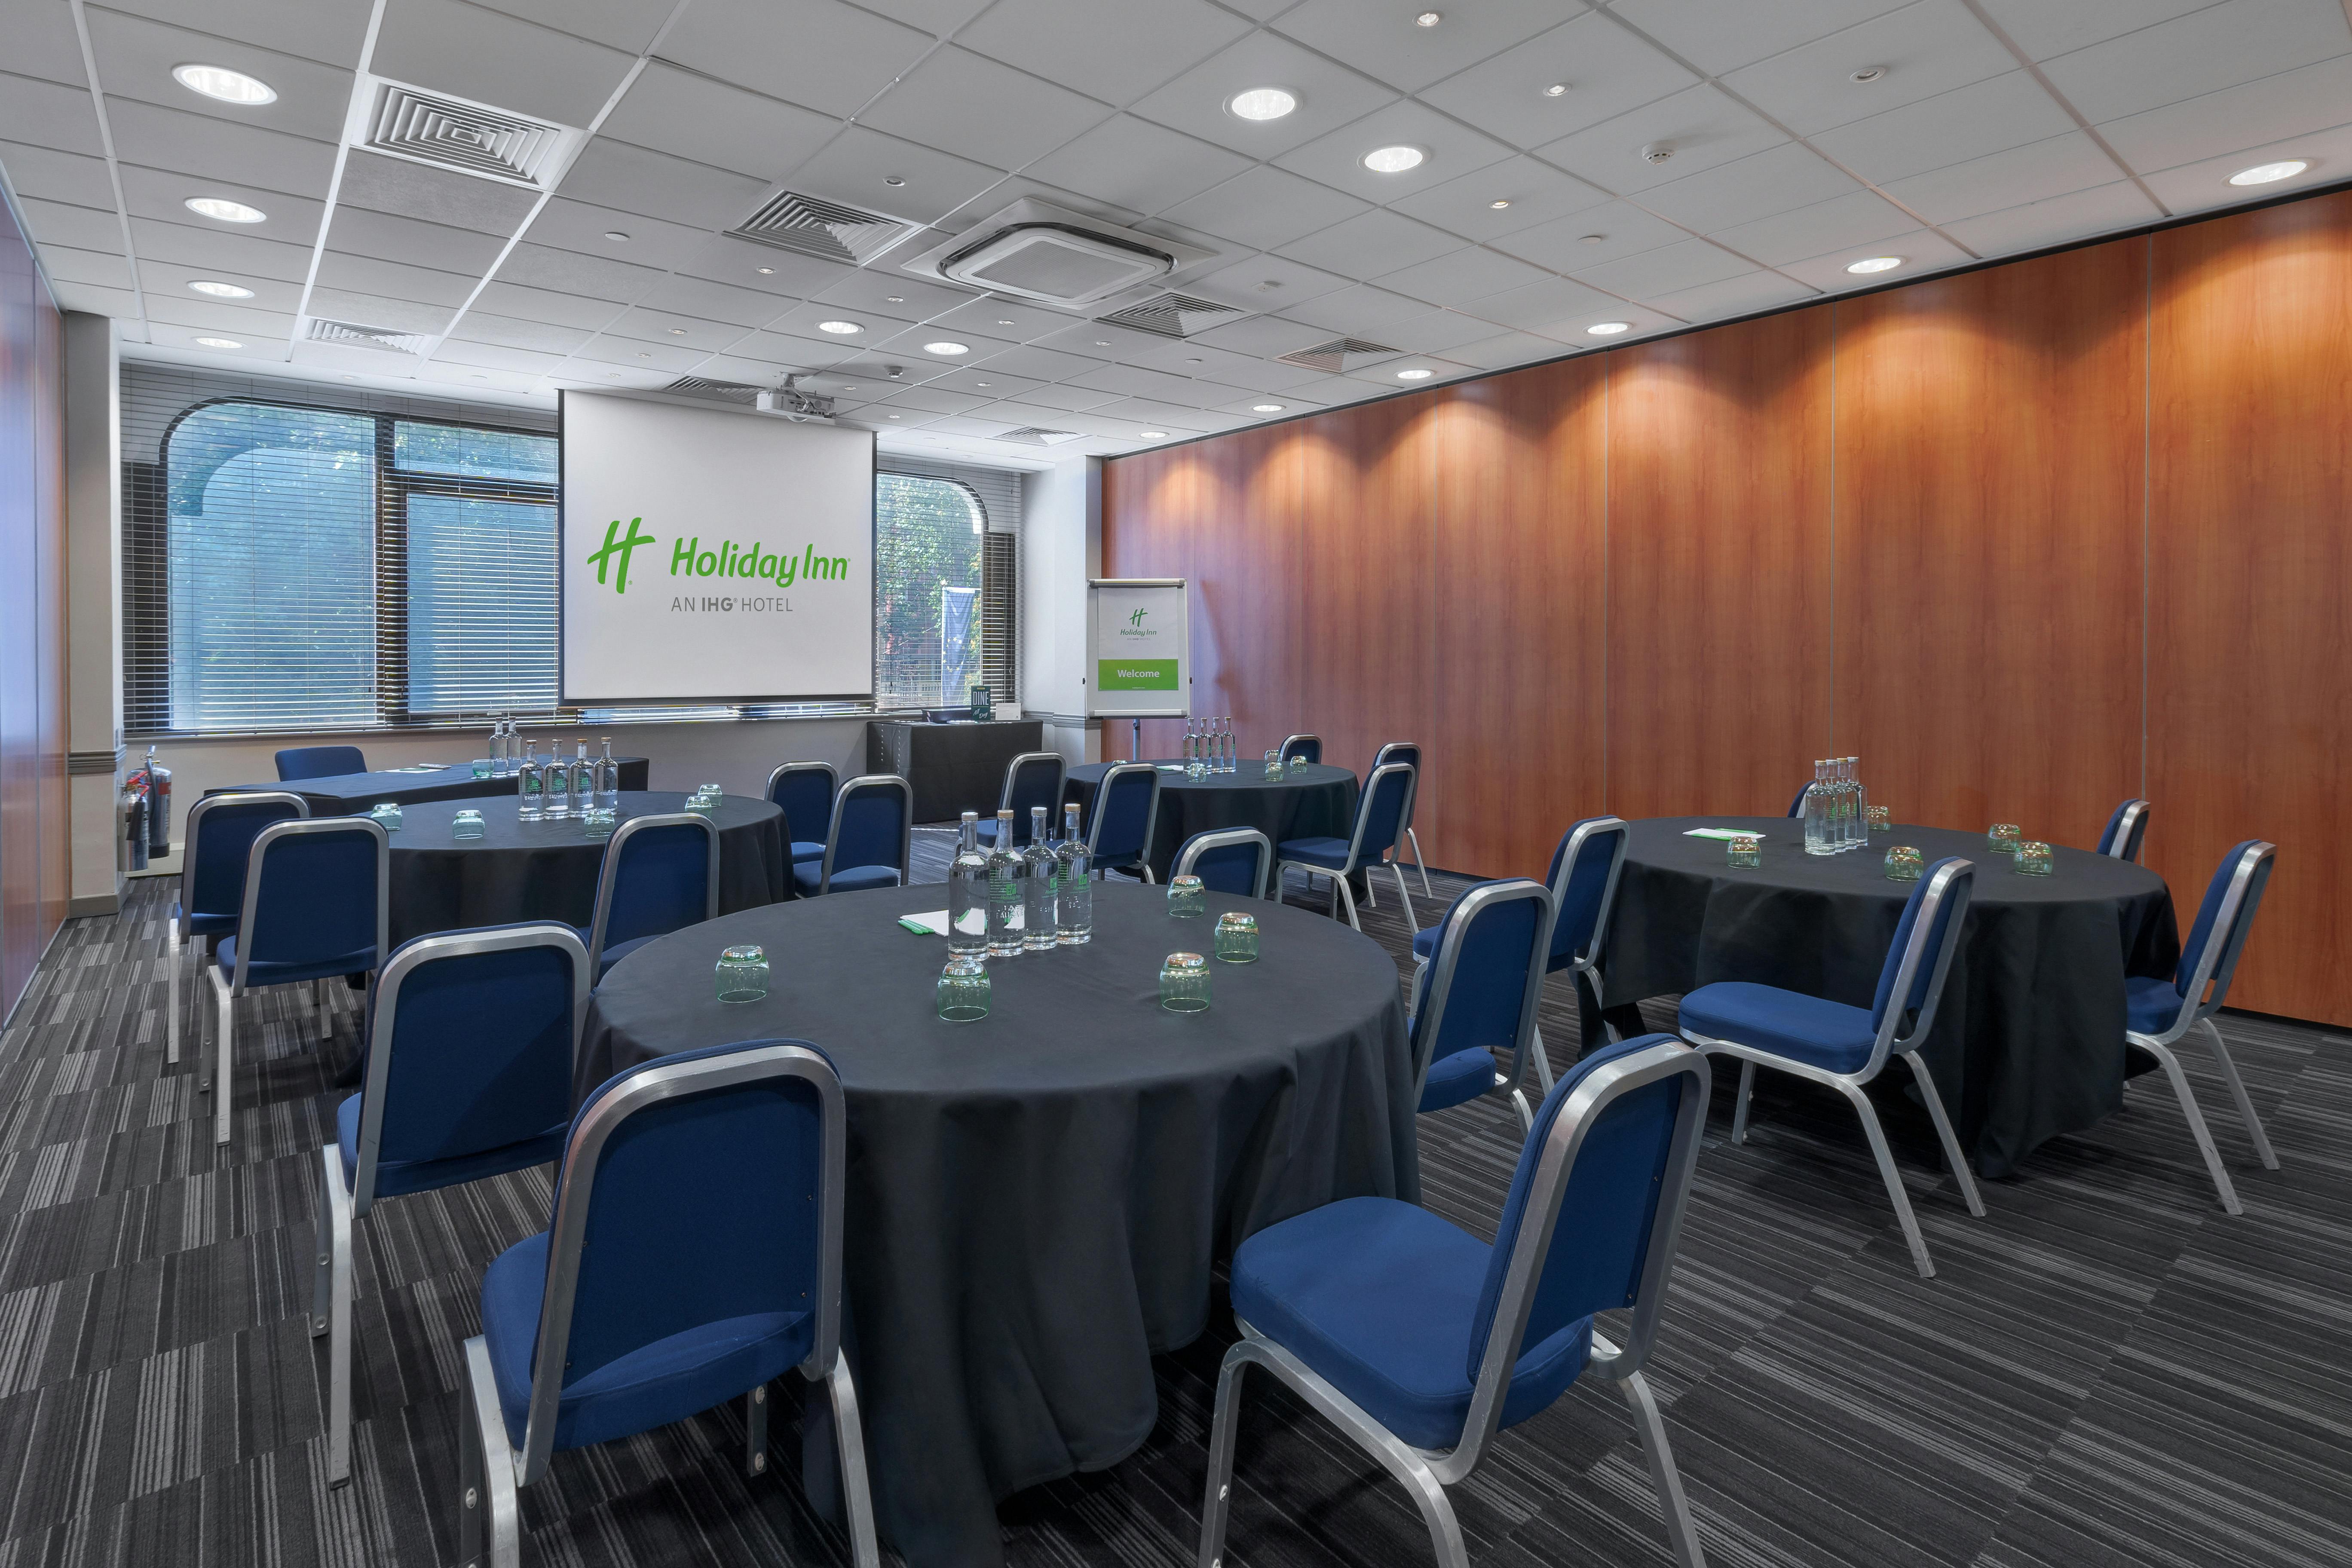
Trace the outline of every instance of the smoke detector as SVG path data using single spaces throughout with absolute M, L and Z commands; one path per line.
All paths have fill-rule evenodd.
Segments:
M 1640 148 L 1640 155 L 1647 162 L 1653 164 L 1661 164 L 1670 160 L 1675 149 L 1667 142 L 1653 142 Z
M 1180 268 L 1209 258 L 1214 253 L 1099 220 L 1037 200 L 1023 199 L 954 238 L 902 264 L 906 270 L 946 281 L 1064 308 L 1082 307 L 1164 278 Z

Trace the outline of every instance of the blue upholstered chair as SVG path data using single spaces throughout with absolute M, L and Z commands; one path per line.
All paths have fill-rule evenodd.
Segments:
M 1549 1093 L 1522 1149 L 1492 1247 L 1424 1208 L 1382 1197 L 1354 1197 L 1279 1222 L 1241 1242 L 1232 1263 L 1232 1302 L 1242 1338 L 1225 1356 L 1217 1389 L 1199 1555 L 1202 1568 L 1223 1562 L 1243 1373 L 1256 1365 L 1276 1375 L 1404 1483 L 1417 1502 L 1442 1564 L 1465 1568 L 1465 1546 L 1445 1489 L 1473 1475 L 1497 1430 L 1538 1415 L 1585 1373 L 1619 1384 L 1632 1409 L 1673 1554 L 1686 1568 L 1705 1563 L 1656 1402 L 1642 1374 L 1665 1298 L 1710 1092 L 1707 1063 L 1664 1035 L 1646 1035 L 1588 1056 Z M 1622 1346 L 1595 1327 L 1597 1313 L 1630 1309 Z
M 909 874 L 912 824 L 912 794 L 908 780 L 894 773 L 855 777 L 841 787 L 832 816 L 832 831 L 819 861 L 796 863 L 792 873 L 801 896 L 906 885 Z
M 718 917 L 720 833 L 707 816 L 681 812 L 635 816 L 623 821 L 606 842 L 591 927 L 574 931 L 588 953 L 590 984 L 599 984 L 615 963 L 658 937 Z
M 1322 760 L 1323 744 L 1319 736 L 1312 733 L 1299 733 L 1287 736 L 1278 751 L 1278 759 L 1286 768 L 1294 757 L 1300 757 L 1311 764 L 1319 764 Z
M 1419 744 L 1408 742 L 1391 742 L 1382 746 L 1373 761 L 1373 771 L 1391 763 L 1402 763 L 1414 767 L 1416 782 L 1422 759 Z M 1405 839 L 1410 845 L 1418 874 L 1423 885 L 1424 897 L 1434 897 L 1409 810 L 1404 826 Z
M 1901 1224 L 1920 1277 L 1932 1279 L 1935 1271 L 1900 1175 L 1864 1088 L 1893 1054 L 1907 1062 L 1971 1215 L 1982 1218 L 1984 1206 L 1929 1071 L 1916 1051 L 1930 1030 L 1953 954 L 1958 951 L 1972 889 L 1974 866 L 1961 858 L 1945 858 L 1929 866 L 1906 901 L 1882 969 L 1872 1006 L 1864 1009 L 1759 984 L 1730 982 L 1704 985 L 1683 996 L 1678 1022 L 1683 1037 L 1703 1051 L 1735 1056 L 1743 1063 L 1731 1141 L 1743 1143 L 1755 1068 L 1761 1065 L 1836 1089 L 1854 1106 Z
M 1031 808 L 1044 805 L 1049 825 L 1059 818 L 1067 765 L 1060 752 L 1039 752 L 1016 755 L 1007 765 L 999 807 L 1013 811 L 1013 846 L 1024 847 L 1031 842 Z M 981 844 L 994 846 L 997 822 L 985 816 L 976 826 Z
M 1599 816 L 1574 823 L 1557 846 L 1545 880 L 1556 910 L 1546 964 L 1546 973 L 1568 970 L 1580 992 L 1580 1009 L 1590 1022 L 1598 1022 L 1605 1000 L 1599 963 L 1630 837 L 1628 825 L 1614 816 Z M 1548 1093 L 1553 1079 L 1538 1026 L 1531 1039 L 1531 1052 L 1542 1089 Z M 1434 953 L 1440 927 L 1418 931 L 1412 943 L 1416 963 L 1425 965 Z M 1594 1038 L 1584 1043 L 1593 1047 L 1604 1042 Z M 1604 1023 L 1601 1031 L 1614 1039 Z
M 690 1051 L 656 1059 L 609 1079 L 583 1102 L 565 1136 L 550 1229 L 513 1246 L 489 1266 L 481 1286 L 481 1332 L 463 1347 L 470 1405 L 462 1423 L 459 1561 L 489 1568 L 519 1568 L 519 1489 L 545 1477 L 552 1453 L 625 1437 L 683 1419 L 739 1396 L 746 1399 L 750 1474 L 767 1472 L 767 1384 L 794 1368 L 830 1396 L 855 1563 L 872 1568 L 879 1563 L 854 1381 L 840 1347 L 845 1122 L 841 1085 L 828 1058 L 803 1042 L 764 1040 Z
M 792 837 L 790 859 L 794 868 L 805 861 L 821 861 L 831 829 L 831 815 L 838 785 L 837 772 L 831 764 L 816 762 L 795 762 L 780 765 L 769 776 L 765 797 L 783 812 Z
M 1507 1089 L 1526 1130 L 1534 1117 L 1521 1086 L 1533 1032 L 1555 910 L 1549 889 L 1528 879 L 1516 879 L 1478 884 L 1461 894 L 1439 924 L 1433 962 L 1416 974 L 1415 1001 L 1409 1030 L 1419 1112 L 1441 1110 Z
M 530 922 L 415 938 L 392 952 L 371 992 L 362 1091 L 342 1100 L 322 1163 L 311 1336 L 329 1336 L 329 1480 L 340 1486 L 351 1474 L 352 1228 L 377 1200 L 448 1187 L 552 1162 L 561 1156 L 571 1117 L 575 1053 L 590 995 L 589 955 L 574 931 L 556 922 Z
M 1810 784 L 1804 785 L 1801 785 L 1792 799 L 1787 814 L 1790 819 L 1801 819 L 1803 814 L 1803 805 Z
M 2240 1215 L 2242 1206 L 2173 1047 L 2190 1032 L 2200 1032 L 2232 1097 L 2262 1166 L 2275 1171 L 2279 1163 L 2212 1016 L 2221 1009 L 2273 868 L 2276 846 L 2263 840 L 2246 840 L 2226 853 L 2208 888 L 2172 979 L 2132 977 L 2126 980 L 2127 1047 L 2154 1058 L 2170 1082 L 2227 1213 Z
M 1089 864 L 1096 873 L 1116 869 L 1133 873 L 1148 883 L 1155 881 L 1150 863 L 1160 790 L 1160 776 L 1156 767 L 1147 763 L 1124 763 L 1108 769 L 1096 793 L 1087 834 Z
M 279 750 L 274 755 L 280 783 L 320 777 L 354 774 L 367 772 L 361 748 L 348 745 L 323 745 Z
M 1171 879 L 1190 874 L 1200 877 L 1205 889 L 1248 899 L 1265 899 L 1275 858 L 1273 845 L 1264 833 L 1253 828 L 1230 828 L 1192 835 L 1180 847 L 1171 867 Z
M 366 816 L 281 820 L 263 827 L 253 840 L 247 862 L 242 906 L 235 932 L 218 939 L 207 971 L 217 1006 L 218 1062 L 212 1085 L 217 1145 L 230 1141 L 236 1000 L 263 986 L 326 980 L 375 970 L 388 950 L 389 839 L 384 828 Z M 331 1035 L 331 1015 L 313 985 L 322 1040 Z
M 1392 763 L 1373 770 L 1360 796 L 1350 838 L 1314 837 L 1286 840 L 1277 845 L 1277 876 L 1294 866 L 1308 873 L 1310 889 L 1315 874 L 1332 878 L 1334 910 L 1343 901 L 1350 926 L 1361 930 L 1348 878 L 1358 870 L 1384 865 L 1392 874 L 1411 928 L 1418 930 L 1407 886 L 1392 856 L 1402 837 L 1402 824 L 1410 817 L 1416 773 L 1411 764 Z
M 2099 841 L 2096 853 L 2137 863 L 2140 858 L 2150 811 L 2150 802 L 2135 798 L 2124 801 L 2116 808 Z
M 235 931 L 242 911 L 247 860 L 255 836 L 273 822 L 309 817 L 308 804 L 291 792 L 243 792 L 204 795 L 191 805 L 185 823 L 180 887 L 167 922 L 167 1063 L 180 1062 L 180 994 L 184 949 L 194 941 L 211 945 Z M 205 1057 L 200 1010 L 197 1044 L 202 1083 L 210 1084 L 208 1058 Z

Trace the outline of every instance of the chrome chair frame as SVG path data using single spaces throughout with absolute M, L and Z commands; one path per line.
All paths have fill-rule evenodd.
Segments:
M 1307 874 L 1310 892 L 1315 875 L 1329 877 L 1334 884 L 1333 904 L 1344 904 L 1349 923 L 1360 932 L 1362 929 L 1348 879 L 1359 868 L 1370 870 L 1362 861 L 1362 846 L 1371 802 L 1376 798 L 1382 777 L 1399 771 L 1407 774 L 1406 795 L 1399 817 L 1400 824 L 1410 819 L 1417 789 L 1417 770 L 1410 764 L 1391 763 L 1375 768 L 1368 777 L 1360 797 L 1346 864 L 1338 869 L 1297 860 L 1279 861 L 1276 870 L 1276 886 L 1288 868 L 1297 868 Z M 1393 857 L 1404 839 L 1401 828 L 1396 842 L 1378 864 L 1392 871 L 1411 931 L 1420 930 L 1402 868 Z
M 282 838 L 307 834 L 361 831 L 373 837 L 376 856 L 375 953 L 379 964 L 389 951 L 389 837 L 383 826 L 365 816 L 302 817 L 273 823 L 256 836 L 250 852 L 237 930 L 240 937 L 255 929 L 261 879 L 255 873 L 264 862 L 268 847 Z M 248 943 L 240 941 L 233 977 L 224 981 L 217 962 L 206 967 L 216 1006 L 217 1062 L 212 1083 L 215 1145 L 230 1142 L 236 1000 L 247 994 L 251 954 Z M 325 979 L 312 982 L 312 997 L 320 1022 L 321 1041 L 332 1037 L 332 1018 L 325 1001 Z
M 1192 873 L 1195 862 L 1202 855 L 1219 848 L 1255 846 L 1263 850 L 1258 858 L 1254 891 L 1248 897 L 1264 900 L 1276 858 L 1273 843 L 1265 834 L 1255 828 L 1231 828 L 1208 831 L 1194 835 L 1181 848 L 1177 858 L 1171 867 L 1171 879 Z
M 623 847 L 636 834 L 658 827 L 685 825 L 700 828 L 707 837 L 707 889 L 705 921 L 718 918 L 721 834 L 710 818 L 694 813 L 681 812 L 633 816 L 621 823 L 607 840 L 601 862 L 587 951 L 591 987 L 594 984 L 606 942 L 614 894 Z
M 202 820 L 212 809 L 222 805 L 271 803 L 291 805 L 295 821 L 310 816 L 308 800 L 292 791 L 251 791 L 204 795 L 191 805 L 184 828 L 182 869 L 179 891 L 167 919 L 167 1064 L 176 1064 L 181 1060 L 180 995 L 184 952 L 193 937 L 187 930 L 200 847 Z M 209 1092 L 211 1083 L 209 1058 L 205 1056 L 202 1010 L 197 1011 L 195 1046 L 200 1068 L 199 1092 Z M 314 986 L 314 1004 L 325 1006 L 320 988 Z M 216 942 L 204 946 L 199 961 L 216 948 Z
M 1412 1493 L 1442 1565 L 1467 1568 L 1466 1547 L 1445 1489 L 1472 1474 L 1496 1433 L 1570 1175 L 1591 1129 L 1615 1099 L 1679 1072 L 1694 1078 L 1683 1089 L 1637 1295 L 1622 1348 L 1594 1329 L 1588 1373 L 1621 1386 L 1647 1460 L 1671 1550 L 1681 1568 L 1704 1568 L 1705 1558 L 1658 1406 L 1642 1372 L 1654 1342 L 1689 1194 L 1712 1080 L 1704 1055 L 1664 1042 L 1593 1070 L 1560 1109 L 1543 1146 L 1474 1390 L 1462 1441 L 1451 1450 L 1421 1450 L 1403 1442 L 1299 1359 L 1239 1318 L 1241 1338 L 1223 1359 L 1216 1392 L 1198 1568 L 1222 1568 L 1243 1373 L 1253 1365 L 1265 1367 L 1378 1460 Z
M 1920 906 L 1896 974 L 1887 1010 L 1878 1027 L 1867 1063 L 1853 1072 L 1838 1073 L 1762 1049 L 1680 1028 L 1681 1037 L 1704 1053 L 1729 1055 L 1742 1062 L 1730 1142 L 1744 1144 L 1755 1068 L 1761 1066 L 1835 1089 L 1853 1106 L 1899 1220 L 1920 1278 L 1935 1278 L 1935 1269 L 1900 1173 L 1864 1087 L 1877 1076 L 1892 1054 L 1906 1061 L 1935 1128 L 1947 1160 L 1972 1217 L 1983 1218 L 1986 1213 L 1980 1194 L 1927 1068 L 1916 1052 L 1931 1027 L 1952 959 L 1963 937 L 1964 921 L 1972 895 L 1973 864 L 1961 858 L 1935 871 Z M 1932 938 L 1944 903 L 1953 904 L 1944 942 L 1937 956 L 1925 997 L 1907 1033 L 1900 1033 L 1906 1014 L 1902 1003 L 1911 993 L 1926 945 Z
M 2190 1032 L 2201 1032 L 2232 1098 L 2263 1168 L 2276 1171 L 2280 1163 L 2256 1112 L 2243 1081 L 2212 1017 L 2220 1009 L 2265 888 L 2252 887 L 2257 870 L 2275 855 L 2275 844 L 2257 840 L 2241 854 L 2205 946 L 2175 1019 L 2161 1033 L 2151 1035 L 2126 1030 L 2126 1042 L 2151 1054 L 2164 1069 L 2227 1214 L 2242 1215 L 2242 1205 L 2173 1047 Z
M 2114 822 L 2114 840 L 2102 852 L 2111 858 L 2138 863 L 2145 833 L 2145 824 L 2151 808 L 2151 803 L 2144 799 L 2136 798 L 2123 803 L 2120 816 Z
M 1433 892 L 1409 810 L 1404 823 L 1403 833 L 1405 838 L 1411 844 L 1414 863 L 1424 890 L 1424 897 L 1433 898 Z M 1390 742 L 1381 746 L 1373 762 L 1373 770 L 1389 763 L 1392 752 L 1402 749 L 1410 750 L 1414 757 L 1416 793 L 1417 796 L 1417 772 L 1422 747 L 1416 742 Z
M 912 796 L 910 781 L 899 774 L 868 774 L 856 776 L 845 783 L 836 793 L 821 866 L 819 895 L 830 894 L 830 882 L 835 868 L 843 804 L 850 791 L 874 786 L 886 786 L 895 789 L 900 796 L 902 816 L 898 866 L 899 886 L 907 886 L 910 874 L 912 820 Z
M 999 809 L 1015 809 L 1013 795 L 1015 783 L 1024 766 L 1045 763 L 1053 763 L 1055 778 L 1053 806 L 1049 808 L 1049 823 L 1059 814 L 1063 794 L 1066 786 L 1067 760 L 1061 752 L 1042 751 L 1017 754 L 1008 762 L 1000 795 Z M 1026 825 L 1020 820 L 1016 812 L 1015 833 L 1025 830 Z
M 1301 742 L 1313 742 L 1318 754 L 1315 760 L 1318 764 L 1322 745 L 1321 736 L 1311 732 L 1300 732 L 1285 737 L 1277 754 L 1278 762 L 1286 768 L 1291 759 L 1294 745 Z
M 1117 779 L 1137 773 L 1148 773 L 1152 782 L 1142 829 L 1142 848 L 1139 853 L 1137 869 L 1145 884 L 1157 884 L 1149 863 L 1150 848 L 1154 840 L 1161 787 L 1160 773 L 1154 764 L 1139 762 L 1119 763 L 1108 769 L 1097 789 L 1087 833 L 1089 867 L 1097 874 L 1108 876 L 1108 870 L 1100 866 L 1098 847 L 1104 813 L 1101 808 Z
M 353 1182 L 346 1187 L 338 1142 L 330 1141 L 323 1150 L 310 1336 L 329 1338 L 328 1479 L 331 1485 L 344 1485 L 351 1478 L 352 1310 L 355 1293 L 352 1254 L 352 1226 L 373 1207 L 400 991 L 411 973 L 436 961 L 544 945 L 567 950 L 573 965 L 572 1037 L 575 1067 L 593 983 L 588 952 L 572 928 L 552 921 L 482 932 L 465 931 L 418 938 L 407 943 L 385 964 L 370 994 L 371 1030 Z
M 827 776 L 827 798 L 837 802 L 839 784 L 838 772 L 832 764 L 821 762 L 802 761 L 785 763 L 772 769 L 767 780 L 762 798 L 774 805 L 777 784 L 788 774 L 798 772 L 821 771 Z M 831 824 L 829 819 L 825 828 L 817 835 L 802 837 L 801 842 L 830 842 Z M 788 819 L 787 858 L 790 858 L 790 829 L 792 826 Z
M 830 1397 L 855 1562 L 858 1568 L 879 1568 L 856 1384 L 840 1346 L 845 1136 L 845 1098 L 836 1072 L 822 1055 L 803 1045 L 772 1041 L 755 1048 L 645 1069 L 595 1102 L 575 1126 L 561 1165 L 523 1448 L 515 1450 L 507 1435 L 486 1338 L 477 1334 L 464 1344 L 471 1405 L 462 1421 L 460 1561 L 471 1567 L 520 1568 L 520 1489 L 543 1478 L 551 1458 L 590 1202 L 604 1145 L 630 1114 L 663 1100 L 780 1076 L 810 1082 L 819 1095 L 823 1128 L 820 1279 L 813 1349 L 798 1369 L 806 1381 L 823 1385 Z M 766 1473 L 767 1403 L 764 1385 L 746 1394 L 749 1473 Z
M 1418 1108 L 1433 1062 L 1435 1044 L 1458 964 L 1462 942 L 1475 918 L 1491 904 L 1533 898 L 1542 904 L 1508 1069 L 1496 1071 L 1488 1094 L 1507 1088 L 1521 1119 L 1523 1137 L 1533 1129 L 1534 1111 L 1522 1089 L 1548 961 L 1551 931 L 1557 917 L 1557 903 L 1548 887 L 1530 879 L 1514 879 L 1480 884 L 1465 894 L 1452 911 L 1433 958 L 1416 990 L 1413 1018 L 1433 1017 L 1427 1040 L 1414 1048 L 1412 1103 Z

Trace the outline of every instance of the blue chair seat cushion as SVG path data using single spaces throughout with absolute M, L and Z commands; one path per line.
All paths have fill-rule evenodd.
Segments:
M 1310 1211 L 1262 1230 L 1237 1247 L 1232 1266 L 1232 1300 L 1236 1316 L 1293 1353 L 1401 1439 L 1422 1448 L 1450 1448 L 1461 1440 L 1473 1392 L 1470 1342 L 1492 1249 L 1486 1244 L 1423 1208 L 1386 1198 L 1360 1196 Z M 1501 1424 L 1507 1426 L 1542 1411 L 1577 1378 L 1589 1355 L 1591 1319 L 1583 1317 L 1522 1352 L 1506 1395 Z
M 814 1322 L 811 1311 L 754 1314 L 712 1322 L 655 1342 L 569 1382 L 560 1402 L 553 1447 L 560 1450 L 602 1443 L 686 1418 L 778 1378 L 804 1361 L 814 1347 Z M 481 1293 L 481 1320 L 507 1431 L 516 1448 L 523 1446 L 528 1420 L 531 1375 L 547 1271 L 550 1237 L 544 1232 L 519 1243 L 493 1261 L 485 1274 Z
M 1701 986 L 1683 996 L 1678 1017 L 1683 1030 L 1780 1055 L 1828 1071 L 1843 1073 L 1859 1070 L 1867 1065 L 1875 1036 L 1870 1011 L 1764 984 L 1727 981 Z
M 596 983 L 600 983 L 615 963 L 641 948 L 668 933 L 656 932 L 607 945 L 599 956 L 597 974 L 594 978 Z
M 2129 977 L 2126 978 L 2126 1029 L 2133 1033 L 2154 1037 L 2165 1035 L 2178 1020 L 2184 1001 L 2174 981 L 2168 978 Z
M 1283 841 L 1277 847 L 1277 858 L 1282 861 L 1301 863 L 1337 871 L 1347 866 L 1351 840 L 1339 837 L 1309 837 Z
M 374 1196 L 383 1198 L 456 1185 L 560 1160 L 570 1127 L 568 1119 L 525 1141 L 453 1158 L 424 1160 L 378 1160 Z M 353 1095 L 341 1101 L 337 1110 L 337 1132 L 343 1178 L 347 1189 L 355 1189 L 362 1096 Z
M 213 937 L 234 933 L 240 917 L 235 913 L 221 914 L 217 913 L 184 912 L 176 901 L 173 907 L 171 918 L 174 922 L 184 922 L 187 937 Z
M 1461 1051 L 1432 1062 L 1418 1107 L 1420 1112 L 1434 1111 L 1467 1102 L 1496 1089 L 1496 1058 L 1482 1046 Z
M 1442 923 L 1423 928 L 1412 938 L 1412 950 L 1416 961 L 1433 963 L 1444 928 Z
M 283 963 L 257 961 L 248 968 L 247 984 L 253 987 L 342 976 L 373 970 L 379 962 L 373 946 L 309 963 Z M 234 981 L 237 936 L 231 934 L 222 938 L 215 948 L 217 962 L 223 979 Z
M 832 877 L 830 891 L 839 892 L 899 886 L 898 868 L 888 866 L 866 866 L 846 868 L 836 867 Z M 796 888 L 803 896 L 816 896 L 823 881 L 821 862 L 795 864 L 793 873 Z
M 793 841 L 791 846 L 791 858 L 794 865 L 809 860 L 821 861 L 825 847 L 823 841 Z

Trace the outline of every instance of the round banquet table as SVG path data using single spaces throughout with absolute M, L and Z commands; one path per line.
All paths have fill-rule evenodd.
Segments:
M 944 885 L 836 894 L 727 916 L 653 942 L 618 963 L 594 994 L 583 1044 L 581 1088 L 664 1053 L 764 1037 L 806 1039 L 828 1053 L 845 1085 L 848 1131 L 845 1255 L 847 1324 L 880 1526 L 913 1564 L 1000 1562 L 996 1500 L 1023 1488 L 1117 1463 L 1143 1443 L 1157 1416 L 1151 1356 L 1190 1343 L 1209 1321 L 1212 1262 L 1266 1225 L 1346 1196 L 1418 1198 L 1410 1060 L 1396 964 L 1378 945 L 1339 922 L 1271 903 L 1208 895 L 1209 917 L 1172 920 L 1160 888 L 1099 881 L 1090 945 L 992 962 L 992 1014 L 971 1025 L 942 1024 L 934 1012 L 945 939 L 908 932 L 896 918 L 943 905 Z M 1158 967 L 1171 951 L 1211 952 L 1215 915 L 1234 907 L 1257 914 L 1265 956 L 1247 966 L 1212 962 L 1212 1010 L 1180 1016 L 1158 1006 Z M 746 942 L 764 945 L 773 972 L 768 996 L 748 1005 L 717 1003 L 712 968 L 721 948 Z
M 1789 818 L 1683 817 L 1634 821 L 1602 959 L 1607 1003 L 1625 1004 L 1724 980 L 1764 983 L 1865 1008 L 1871 1005 L 1883 963 L 1913 885 L 1885 879 L 1885 849 L 1893 844 L 1919 847 L 1927 865 L 1957 854 L 1977 868 L 1969 916 L 1923 1055 L 1975 1165 L 1985 1176 L 2008 1176 L 2032 1149 L 2052 1137 L 2087 1127 L 2120 1108 L 2125 1074 L 2125 977 L 2171 974 L 2179 952 L 2174 912 L 2164 880 L 2140 865 L 2054 846 L 2053 877 L 2019 876 L 2008 858 L 1990 853 L 1982 834 L 1903 824 L 1874 836 L 1871 846 L 1824 858 L 1803 853 L 1801 822 Z M 1696 826 L 1762 832 L 1762 868 L 1730 870 L 1723 841 L 1685 836 Z
M 393 942 L 438 931 L 531 920 L 555 920 L 584 930 L 592 920 L 606 840 L 585 837 L 578 819 L 521 823 L 513 797 L 490 797 L 404 805 L 402 827 L 391 835 L 390 924 Z M 720 831 L 719 908 L 723 914 L 796 897 L 789 872 L 788 828 L 780 808 L 761 799 L 723 796 L 714 818 Z M 685 810 L 685 794 L 623 791 L 616 819 Z M 451 835 L 455 814 L 465 809 L 480 810 L 486 826 L 483 838 L 459 841 Z
M 1286 839 L 1320 837 L 1348 837 L 1352 830 L 1359 781 L 1349 769 L 1317 763 L 1278 781 L 1265 780 L 1262 759 L 1243 759 L 1239 772 L 1189 780 L 1180 773 L 1162 773 L 1157 820 L 1149 858 L 1154 876 L 1164 885 L 1180 846 L 1193 834 L 1223 828 L 1255 827 L 1277 846 Z M 1090 822 L 1094 797 L 1112 763 L 1083 764 L 1067 770 L 1064 800 L 1079 804 Z

